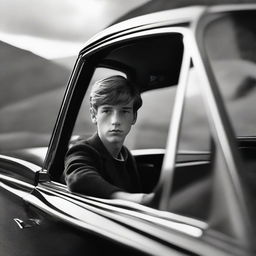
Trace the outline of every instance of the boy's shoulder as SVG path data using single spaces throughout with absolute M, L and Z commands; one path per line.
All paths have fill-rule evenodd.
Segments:
M 90 136 L 80 136 L 71 142 L 69 148 L 69 153 L 75 152 L 76 151 L 91 152 L 91 151 L 98 154 L 98 155 L 102 156 L 106 155 L 106 150 L 97 133 Z
M 68 153 L 69 154 L 79 151 L 87 152 L 91 152 L 98 153 L 99 155 L 98 148 L 100 148 L 96 145 L 98 145 L 97 138 L 96 140 L 95 136 L 87 137 L 89 136 L 79 136 L 70 142 Z

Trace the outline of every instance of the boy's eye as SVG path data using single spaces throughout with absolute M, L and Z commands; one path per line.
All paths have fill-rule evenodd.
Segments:
M 132 110 L 130 109 L 123 109 L 122 112 L 125 113 L 131 113 Z

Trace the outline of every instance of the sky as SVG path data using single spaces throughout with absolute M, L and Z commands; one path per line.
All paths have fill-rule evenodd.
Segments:
M 0 40 L 30 51 L 48 59 L 61 58 L 77 55 L 86 41 L 92 36 L 106 27 L 116 19 L 132 9 L 148 1 L 149 0 L 42 0 L 0 0 Z

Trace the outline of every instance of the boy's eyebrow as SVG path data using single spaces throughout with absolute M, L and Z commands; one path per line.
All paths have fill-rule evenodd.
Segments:
M 102 108 L 105 109 L 113 108 L 115 106 L 113 105 L 102 105 Z M 133 106 L 123 106 L 120 108 L 125 109 L 133 109 Z
M 133 109 L 133 107 L 124 106 L 124 107 L 121 108 L 123 109 Z
M 102 109 L 105 110 L 110 110 L 114 108 L 114 105 L 102 105 Z M 133 110 L 133 106 L 122 106 L 121 109 L 124 110 L 130 110 L 128 111 Z

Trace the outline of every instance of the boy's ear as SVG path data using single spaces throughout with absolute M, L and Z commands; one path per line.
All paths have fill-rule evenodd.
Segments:
M 134 113 L 134 118 L 132 122 L 132 126 L 133 125 L 136 123 L 137 119 L 137 112 Z
M 92 122 L 92 123 L 97 124 L 96 111 L 95 109 L 91 107 L 90 110 L 90 114 Z

